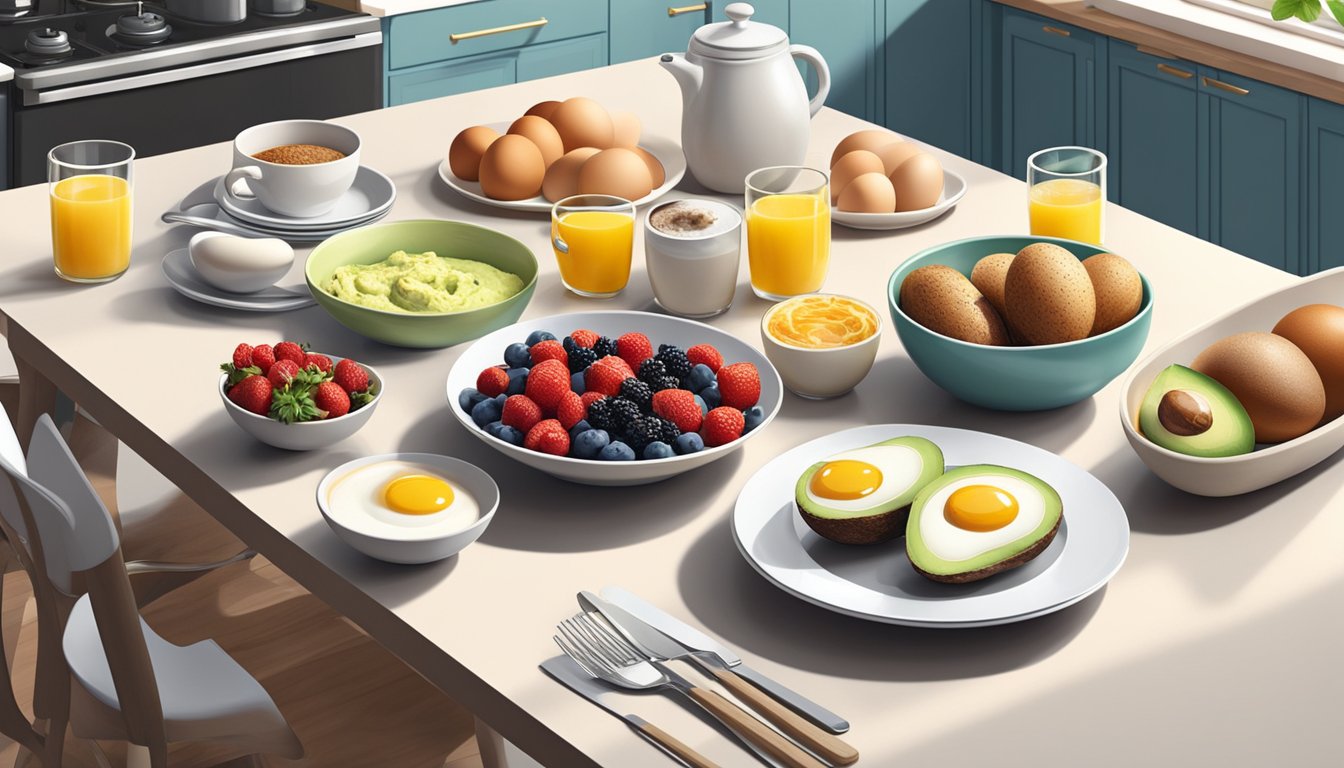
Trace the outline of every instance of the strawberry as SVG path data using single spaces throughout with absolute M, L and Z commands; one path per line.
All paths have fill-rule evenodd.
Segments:
M 633 377 L 627 372 L 622 370 L 615 365 L 605 364 L 600 360 L 589 368 L 585 378 L 585 387 L 588 392 L 597 392 L 607 396 L 614 396 L 619 394 L 622 382 L 626 379 Z
M 581 394 L 581 401 L 586 411 L 591 404 L 608 396 L 600 392 L 593 391 L 589 391 Z
M 674 423 L 681 432 L 697 432 L 702 424 L 702 414 L 693 394 L 687 390 L 677 389 L 664 389 L 653 394 L 652 409 L 655 414 Z
M 717 381 L 721 396 L 721 405 L 741 410 L 755 406 L 760 398 L 761 387 L 758 372 L 753 364 L 743 362 L 724 366 L 717 373 Z
M 741 436 L 745 426 L 745 421 L 742 412 L 734 408 L 721 406 L 711 410 L 704 418 L 702 428 L 700 433 L 706 446 L 711 447 L 723 445 L 731 442 Z
M 274 352 L 276 360 L 291 360 L 301 367 L 303 366 L 306 354 L 303 348 L 297 343 L 290 341 L 283 341 L 278 343 L 274 347 Z
M 635 377 L 634 371 L 625 360 L 620 357 L 612 355 L 608 355 L 597 360 L 593 365 L 604 365 L 614 367 L 628 377 Z
M 317 386 L 312 395 L 313 402 L 317 409 L 325 414 L 321 418 L 328 419 L 340 418 L 351 411 L 351 400 L 349 395 L 341 386 L 331 381 L 324 381 Z
M 476 389 L 488 397 L 495 397 L 507 390 L 509 383 L 508 375 L 503 367 L 495 366 L 483 370 L 478 376 L 476 383 Z
M 227 395 L 231 402 L 248 411 L 260 415 L 267 415 L 271 407 L 273 388 L 266 376 L 258 375 L 250 375 L 228 390 Z
M 556 408 L 556 417 L 567 431 L 586 417 L 587 407 L 581 396 L 573 392 L 567 392 L 561 399 Z
M 548 419 L 538 423 L 529 430 L 524 439 L 524 447 L 531 450 L 558 456 L 563 456 L 568 453 L 570 445 L 568 432 L 557 419 Z
M 299 365 L 290 359 L 280 359 L 275 362 L 266 374 L 269 381 L 275 389 L 281 389 L 288 386 L 301 369 Z
M 716 348 L 709 344 L 698 344 L 689 348 L 686 352 L 689 363 L 693 366 L 697 364 L 704 364 L 712 371 L 717 373 L 723 365 L 724 359 L 722 355 Z
M 349 394 L 366 391 L 370 386 L 370 382 L 368 372 L 356 362 L 350 359 L 343 359 L 334 366 L 332 380 Z
M 571 332 L 570 337 L 577 346 L 584 348 L 592 348 L 600 336 L 591 330 L 581 329 Z
M 568 365 L 568 354 L 558 340 L 551 339 L 539 342 L 529 347 L 529 352 L 533 366 L 546 360 L 555 359 Z
M 566 365 L 558 360 L 546 360 L 530 368 L 524 393 L 547 413 L 552 413 L 564 395 L 570 392 L 570 374 Z M 478 384 L 477 389 L 484 392 Z
M 507 398 L 503 407 L 501 419 L 503 424 L 513 427 L 521 432 L 526 433 L 542 419 L 542 409 L 526 395 L 512 395 Z
M 333 367 L 333 362 L 328 356 L 319 354 L 307 353 L 302 364 L 302 368 L 315 368 L 322 372 L 330 372 Z
M 263 344 L 255 347 L 252 351 L 252 364 L 261 370 L 261 374 L 266 374 L 271 366 L 276 360 L 273 349 L 270 345 Z
M 253 365 L 253 347 L 245 343 L 241 343 L 234 350 L 232 359 L 234 367 L 240 369 L 249 367 Z
M 624 334 L 618 338 L 616 342 L 618 355 L 629 365 L 632 370 L 637 370 L 643 361 L 653 356 L 653 350 L 650 340 L 645 334 L 634 332 Z

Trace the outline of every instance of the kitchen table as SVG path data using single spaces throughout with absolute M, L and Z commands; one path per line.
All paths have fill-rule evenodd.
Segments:
M 738 453 L 697 471 L 648 488 L 595 488 L 568 484 L 524 468 L 467 435 L 449 412 L 443 380 L 461 348 L 422 352 L 381 346 L 345 330 L 318 308 L 273 315 L 233 313 L 193 303 L 170 290 L 158 267 L 165 252 L 185 246 L 192 229 L 162 225 L 157 218 L 193 188 L 228 169 L 230 147 L 219 144 L 137 161 L 133 266 L 120 280 L 93 288 L 63 283 L 52 274 L 45 188 L 37 186 L 0 193 L 5 258 L 0 270 L 0 304 L 24 378 L 25 423 L 52 402 L 54 386 L 68 395 L 243 539 L 507 738 L 548 766 L 644 766 L 663 759 L 614 719 L 581 701 L 536 669 L 553 654 L 552 624 L 576 611 L 574 592 L 619 583 L 737 647 L 749 663 L 848 717 L 864 765 L 1316 765 L 1344 749 L 1341 715 L 1344 560 L 1344 463 L 1339 456 L 1284 484 L 1236 499 L 1203 499 L 1177 492 L 1149 473 L 1127 446 L 1119 425 L 1117 381 L 1086 402 L 1044 414 L 993 413 L 956 401 L 921 376 L 888 328 L 874 370 L 852 395 L 821 403 L 788 396 L 777 419 Z M 936 424 L 1000 433 L 1057 452 L 1099 476 L 1124 502 L 1133 531 L 1130 560 L 1106 589 L 1058 614 L 998 628 L 933 631 L 874 624 L 828 612 L 784 594 L 760 578 L 735 550 L 728 523 L 739 488 L 760 465 L 794 445 L 841 428 L 884 421 Z M 394 178 L 400 192 L 391 219 L 434 217 L 478 222 L 520 238 L 539 254 L 543 277 L 525 318 L 585 309 L 653 307 L 639 242 L 630 287 L 616 299 L 600 302 L 570 296 L 558 281 L 545 216 L 508 212 L 468 202 L 443 186 L 436 169 L 458 129 L 513 118 L 537 101 L 583 94 L 637 114 L 649 133 L 678 136 L 681 93 L 653 59 L 342 118 L 364 137 L 363 161 Z M 317 514 L 313 489 L 326 471 L 351 458 L 388 451 L 433 451 L 463 457 L 490 472 L 502 488 L 502 507 L 482 539 L 455 559 L 419 568 L 373 563 L 340 543 Z M 237 344 L 283 339 L 307 340 L 317 350 L 353 357 L 377 367 L 388 383 L 383 403 L 363 432 L 327 450 L 292 455 L 254 442 L 229 421 L 216 394 L 217 367 Z M 1150 350 L 1219 313 L 1297 279 L 1112 205 L 1107 208 L 1107 244 L 1148 275 L 1156 297 Z M 925 247 L 965 237 L 1027 231 L 1025 185 L 952 155 L 937 154 L 969 182 L 969 192 L 950 215 L 920 228 L 891 233 L 835 229 L 828 289 L 884 307 L 888 273 L 905 258 Z M 727 740 L 667 701 L 641 697 L 620 702 L 729 765 L 755 764 Z M 758 345 L 758 321 L 767 304 L 750 294 L 744 258 L 734 307 L 710 323 Z M 815 118 L 809 161 L 824 168 L 837 140 L 867 123 L 826 109 Z

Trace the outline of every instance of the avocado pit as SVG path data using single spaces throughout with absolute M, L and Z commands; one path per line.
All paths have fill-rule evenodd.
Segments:
M 1172 434 L 1184 437 L 1196 436 L 1207 432 L 1213 425 L 1212 407 L 1207 399 L 1197 392 L 1186 389 L 1174 389 L 1165 393 L 1159 403 L 1157 416 L 1162 427 Z

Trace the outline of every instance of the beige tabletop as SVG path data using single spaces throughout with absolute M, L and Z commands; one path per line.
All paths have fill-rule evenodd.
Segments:
M 737 647 L 750 663 L 848 717 L 864 765 L 1314 765 L 1344 748 L 1339 690 L 1344 689 L 1344 556 L 1344 467 L 1338 457 L 1291 481 L 1246 497 L 1214 500 L 1185 496 L 1148 473 L 1126 444 L 1118 423 L 1118 382 L 1077 406 L 1040 414 L 997 414 L 959 403 L 923 378 L 888 332 L 871 375 L 849 396 L 822 403 L 787 396 L 778 418 L 740 452 L 703 469 L 652 487 L 599 489 L 563 483 L 515 464 L 464 432 L 445 403 L 444 379 L 460 349 L 413 351 L 380 346 L 343 329 L 318 308 L 268 316 L 217 310 L 180 297 L 165 283 L 158 262 L 194 231 L 158 222 L 189 191 L 228 169 L 230 150 L 219 144 L 137 162 L 134 264 L 121 280 L 97 287 L 69 286 L 52 274 L 44 187 L 0 193 L 0 303 L 15 350 L 235 532 L 518 745 L 549 766 L 655 766 L 661 758 L 617 722 L 558 687 L 535 667 L 554 653 L 552 625 L 576 610 L 574 592 L 619 583 Z M 1133 531 L 1130 559 L 1108 588 L 1070 609 L 1018 625 L 973 630 L 919 630 L 864 622 L 811 606 L 768 585 L 737 553 L 728 526 L 737 491 L 754 471 L 783 450 L 837 429 L 886 421 L 956 426 L 1006 435 L 1059 453 L 1100 477 L 1125 504 Z M 523 239 L 541 257 L 542 279 L 526 317 L 599 308 L 649 308 L 652 299 L 640 254 L 627 291 L 607 303 L 578 299 L 561 288 L 547 242 L 547 220 L 469 203 L 444 187 L 434 170 L 460 127 L 512 118 L 539 100 L 586 94 L 641 116 L 648 132 L 677 137 L 681 99 L 673 79 L 648 60 L 370 113 L 341 120 L 364 135 L 363 161 L 394 178 L 400 192 L 391 219 L 437 217 L 481 222 Z M 488 470 L 502 487 L 503 505 L 484 538 L 457 558 L 427 567 L 395 567 L 370 561 L 338 542 L 317 513 L 313 490 L 325 471 L 353 457 L 388 451 L 435 451 L 462 457 Z M 217 367 L 237 343 L 297 339 L 380 368 L 388 394 L 365 430 L 329 450 L 294 455 L 253 442 L 233 425 L 217 400 Z M 1156 299 L 1149 349 L 1214 315 L 1295 278 L 1111 205 L 1106 240 L 1150 278 Z M 900 233 L 860 233 L 836 227 L 827 289 L 885 307 L 886 277 L 903 259 L 930 245 L 975 235 L 1026 233 L 1025 190 L 1021 182 L 949 155 L 940 157 L 969 182 L 969 192 L 949 217 Z M 670 704 L 645 698 L 620 701 L 732 766 L 756 764 L 726 740 Z M 764 303 L 750 295 L 744 261 L 735 306 L 711 323 L 756 345 Z M 828 109 L 815 118 L 810 161 L 823 166 L 838 138 L 866 124 Z

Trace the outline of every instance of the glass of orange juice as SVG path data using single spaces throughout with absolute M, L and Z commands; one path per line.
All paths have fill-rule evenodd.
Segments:
M 632 201 L 614 196 L 590 194 L 572 196 L 558 201 L 552 208 L 552 242 L 562 281 L 566 288 L 582 297 L 607 298 L 617 295 L 626 285 L 630 274 L 634 237 L 635 207 Z
M 1103 153 L 1086 147 L 1058 147 L 1038 151 L 1029 157 L 1028 170 L 1030 231 L 1033 235 L 1057 237 L 1100 245 L 1103 239 L 1106 192 L 1105 180 L 1107 159 Z
M 777 301 L 818 291 L 825 279 L 829 257 L 831 230 L 829 179 L 827 174 L 819 170 L 798 166 L 781 166 L 754 170 L 746 179 L 745 199 L 749 264 L 752 289 L 761 298 Z
M 50 209 L 54 266 L 58 276 L 73 282 L 100 283 L 114 279 L 126 271 L 130 262 L 132 219 L 132 167 L 136 152 L 128 144 L 108 140 L 86 140 L 62 144 L 50 150 L 48 157 Z

